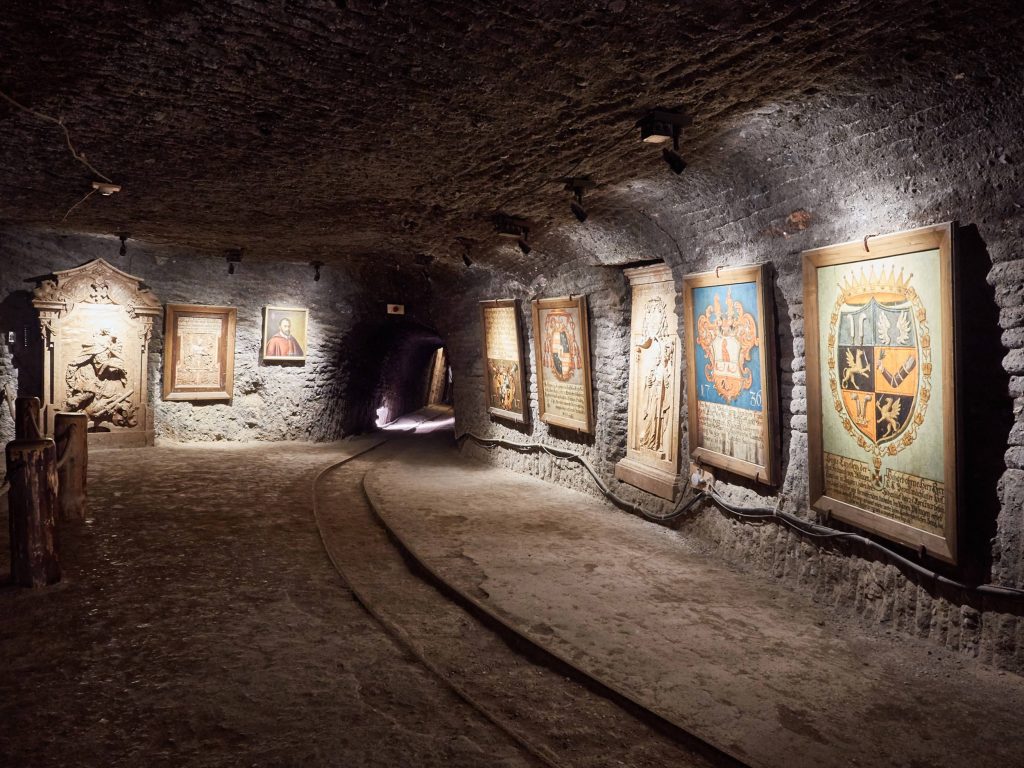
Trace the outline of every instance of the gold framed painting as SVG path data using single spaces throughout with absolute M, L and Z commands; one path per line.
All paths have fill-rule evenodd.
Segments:
M 532 307 L 539 413 L 542 422 L 588 434 L 593 434 L 590 355 L 586 297 L 581 295 L 533 300 Z
M 525 395 L 525 378 L 521 326 L 518 300 L 512 299 L 480 301 L 482 333 L 485 398 L 488 412 L 495 416 L 521 423 L 527 422 L 528 401 Z
M 957 471 L 954 294 L 955 257 L 954 223 L 943 224 L 804 252 L 805 333 L 806 337 L 810 501 L 813 508 L 953 564 L 957 559 Z
M 307 349 L 308 313 L 307 308 L 267 306 L 264 312 L 264 321 L 262 341 L 262 358 L 264 362 L 305 362 Z
M 169 401 L 232 401 L 236 318 L 236 309 L 232 307 L 168 304 L 166 308 L 163 389 L 163 399 Z
M 768 264 L 761 264 L 688 275 L 683 278 L 683 296 L 687 361 L 688 427 L 690 454 L 695 462 L 712 466 L 770 485 L 777 483 L 778 465 L 778 417 L 775 375 L 776 370 L 774 313 Z

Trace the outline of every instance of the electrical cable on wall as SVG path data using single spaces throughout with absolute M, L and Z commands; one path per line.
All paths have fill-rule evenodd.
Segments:
M 774 521 L 812 540 L 835 539 L 856 542 L 884 556 L 897 566 L 910 570 L 936 584 L 970 593 L 1019 601 L 1024 599 L 1024 589 L 989 584 L 973 585 L 944 576 L 859 533 L 842 531 L 808 521 L 777 508 L 759 507 L 745 507 L 733 504 L 712 489 L 698 491 L 685 503 L 681 500 L 671 512 L 663 516 L 650 513 L 638 505 L 621 498 L 612 491 L 585 457 L 578 453 L 537 443 L 520 443 L 499 438 L 484 438 L 470 432 L 465 432 L 456 439 L 459 444 L 468 438 L 485 448 L 503 447 L 522 452 L 543 452 L 554 457 L 575 461 L 583 466 L 591 476 L 604 496 L 621 508 L 658 522 L 666 522 L 676 519 L 703 500 L 708 500 L 721 510 L 741 520 L 757 520 Z
M 67 210 L 62 218 L 62 222 L 67 220 L 69 215 L 98 191 L 106 197 L 120 190 L 120 186 L 114 183 L 109 177 L 102 173 L 89 162 L 85 154 L 77 150 L 73 144 L 70 132 L 64 122 L 64 117 L 56 118 L 25 106 L 4 92 L 0 90 L 0 98 L 20 110 L 40 120 L 54 124 L 61 128 L 64 134 L 67 147 L 74 159 L 80 163 L 105 183 L 93 182 L 93 188 Z

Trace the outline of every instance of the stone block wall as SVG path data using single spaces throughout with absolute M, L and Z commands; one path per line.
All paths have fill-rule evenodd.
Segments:
M 1024 156 L 1013 112 L 1024 106 L 1020 68 L 950 73 L 948 88 L 915 90 L 905 84 L 872 87 L 870 96 L 812 93 L 750 111 L 699 152 L 683 176 L 664 175 L 609 186 L 590 201 L 588 222 L 557 221 L 523 258 L 503 245 L 495 245 L 495 269 L 467 267 L 454 291 L 457 308 L 440 328 L 449 345 L 454 373 L 457 431 L 558 445 L 581 452 L 618 494 L 663 512 L 664 503 L 612 480 L 614 465 L 625 453 L 629 293 L 620 267 L 640 260 L 661 259 L 671 266 L 678 287 L 684 274 L 730 265 L 769 262 L 774 266 L 783 480 L 773 489 L 721 474 L 720 490 L 734 502 L 781 508 L 815 520 L 807 499 L 807 413 L 801 252 L 806 249 L 953 220 L 958 221 L 961 365 L 959 405 L 963 414 L 961 506 L 962 564 L 954 569 L 929 559 L 925 564 L 961 581 L 1024 587 L 1024 310 L 1024 228 L 1017 166 Z M 812 543 L 779 527 L 743 525 L 707 508 L 679 523 L 678 532 L 743 568 L 780 580 L 870 625 L 911 633 L 1009 669 L 1024 671 L 1024 623 L 1019 605 L 939 588 L 898 570 L 877 555 L 846 546 Z M 537 422 L 530 298 L 586 293 L 590 301 L 596 436 L 583 438 Z M 485 414 L 477 299 L 522 298 L 530 383 L 531 423 L 524 429 Z M 567 462 L 495 449 L 486 453 L 492 461 L 591 493 L 597 491 L 581 467 Z M 684 457 L 687 449 L 684 392 L 682 434 Z
M 126 256 L 120 256 L 117 238 L 62 235 L 8 229 L 0 232 L 0 326 L 4 343 L 0 345 L 0 386 L 9 381 L 23 394 L 41 394 L 39 333 L 31 303 L 32 277 L 76 266 L 99 257 L 147 282 L 161 302 L 237 306 L 234 396 L 231 403 L 164 402 L 161 398 L 163 359 L 163 322 L 158 320 L 151 349 L 149 377 L 157 437 L 180 441 L 249 440 L 329 440 L 367 426 L 363 414 L 373 411 L 373 400 L 384 396 L 376 385 L 382 378 L 383 355 L 365 339 L 420 334 L 429 320 L 426 283 L 422 272 L 387 269 L 345 270 L 325 267 L 318 282 L 310 265 L 243 261 L 230 276 L 224 256 L 149 245 L 129 240 Z M 310 313 L 305 364 L 260 363 L 263 309 L 267 305 L 308 307 Z M 0 415 L 0 441 L 13 438 L 13 424 L 5 407 Z M 397 318 L 385 314 L 386 302 L 406 302 L 407 316 Z M 7 343 L 7 332 L 15 333 L 15 342 Z

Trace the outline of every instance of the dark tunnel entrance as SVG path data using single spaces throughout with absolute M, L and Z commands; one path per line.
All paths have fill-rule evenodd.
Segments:
M 387 425 L 400 417 L 430 405 L 453 405 L 451 369 L 441 336 L 434 330 L 413 320 L 389 317 L 385 322 L 364 321 L 353 328 L 347 348 L 351 351 L 345 401 L 344 434 L 362 433 Z

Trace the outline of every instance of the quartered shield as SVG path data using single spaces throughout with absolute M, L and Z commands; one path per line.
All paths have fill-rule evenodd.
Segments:
M 836 334 L 838 347 L 836 361 L 841 400 L 847 415 L 855 428 L 876 446 L 888 443 L 899 437 L 910 423 L 918 403 L 921 353 L 912 305 L 902 297 L 895 301 L 879 301 L 872 295 L 862 302 L 852 301 L 841 308 Z

